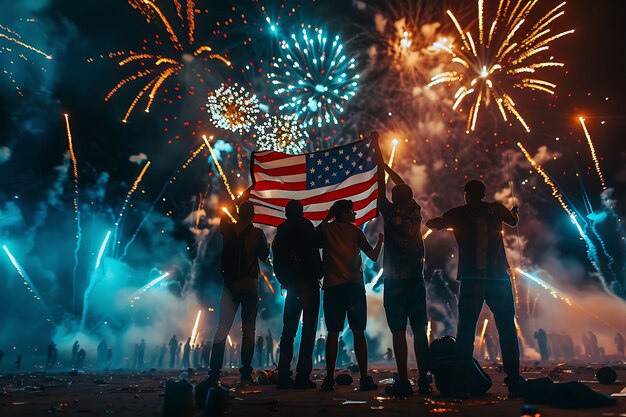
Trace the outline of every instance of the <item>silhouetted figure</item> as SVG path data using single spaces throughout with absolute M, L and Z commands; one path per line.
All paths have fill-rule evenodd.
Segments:
M 550 351 L 551 357 L 556 361 L 560 361 L 563 359 L 562 344 L 559 333 L 558 334 L 552 330 L 548 335 L 548 343 Z
M 4 353 L 1 349 L 0 352 L 0 365 L 1 367 L 3 357 L 4 355 Z
M 193 359 L 192 364 L 194 368 L 198 368 L 200 367 L 201 347 L 200 345 L 196 344 L 193 349 Z
M 102 340 L 98 345 L 97 347 L 98 363 L 99 366 L 103 366 L 105 364 L 106 360 L 107 348 L 106 342 L 103 338 Z
M 547 335 L 544 329 L 540 328 L 535 332 L 534 337 L 537 341 L 539 351 L 540 355 L 542 361 L 546 361 L 549 359 L 548 350 L 548 346 Z
M 84 367 L 86 359 L 86 352 L 85 350 L 81 348 L 77 353 L 76 362 L 76 367 L 77 369 L 81 369 Z
M 317 365 L 321 364 L 325 362 L 325 348 L 326 340 L 323 336 L 319 335 L 321 336 L 316 340 L 315 349 L 315 362 Z
M 626 340 L 625 342 L 624 336 L 620 333 L 618 332 L 615 337 L 614 339 L 618 355 L 621 360 L 624 360 L 625 354 Z M 0 356 L 0 360 L 1 362 L 1 358 Z
M 458 246 L 459 256 L 457 279 L 461 280 L 459 299 L 459 317 L 457 334 L 456 355 L 457 375 L 455 385 L 456 396 L 468 398 L 470 392 L 469 381 L 476 324 L 484 302 L 486 302 L 493 314 L 499 335 L 504 371 L 507 375 L 505 379 L 511 397 L 521 397 L 521 378 L 519 373 L 520 353 L 515 324 L 515 307 L 510 278 L 507 272 L 510 268 L 506 258 L 502 234 L 502 222 L 515 227 L 518 222 L 518 209 L 516 205 L 510 212 L 503 204 L 482 201 L 485 195 L 485 188 L 483 182 L 472 180 L 465 185 L 465 205 L 451 209 L 439 217 L 430 220 L 425 224 L 429 228 L 439 230 L 452 227 Z
M 389 362 L 393 361 L 394 357 L 393 352 L 391 348 L 387 348 L 386 352 L 383 356 L 385 360 L 386 359 Z
M 338 346 L 337 350 L 338 350 L 337 358 L 336 362 L 340 364 L 341 365 L 345 365 L 349 362 L 349 358 L 348 354 L 346 350 L 346 345 L 344 340 L 342 336 L 340 336 L 338 342 Z
M 174 368 L 175 365 L 178 346 L 178 342 L 176 338 L 176 335 L 173 335 L 168 344 L 170 351 L 170 357 L 169 368 Z
M 54 367 L 56 360 L 56 346 L 54 342 L 50 342 L 50 343 L 47 348 L 47 359 L 45 368 L 47 369 L 51 367 Z
M 326 347 L 326 366 L 327 374 L 322 385 L 324 391 L 333 391 L 335 385 L 334 374 L 338 350 L 338 336 L 344 327 L 346 316 L 354 338 L 355 355 L 360 369 L 360 390 L 375 390 L 377 386 L 368 374 L 368 357 L 365 330 L 367 319 L 367 307 L 362 268 L 361 251 L 374 262 L 378 259 L 382 247 L 384 234 L 380 233 L 375 248 L 372 247 L 362 231 L 354 225 L 357 216 L 351 200 L 339 200 L 334 203 L 329 212 L 317 229 L 319 240 L 323 249 L 324 281 L 323 285 L 324 293 L 323 308 L 328 335 Z
M 132 362 L 132 369 L 137 369 L 138 367 L 139 346 L 139 344 L 137 343 L 135 343 L 134 348 L 134 352 Z
M 22 359 L 22 355 L 18 355 L 16 359 L 16 369 L 19 371 L 21 368 Z
M 112 346 L 108 346 L 106 356 L 106 368 L 107 370 L 111 367 L 113 350 L 112 351 Z
M 272 336 L 271 329 L 268 328 L 268 333 L 265 337 L 266 341 L 265 346 L 266 344 L 266 352 L 265 350 L 266 356 L 266 366 L 272 366 L 274 363 L 274 340 Z
M 191 339 L 190 336 L 184 346 L 183 352 L 182 363 L 182 367 L 183 369 L 187 369 L 191 367 L 190 361 L 191 347 Z
M 256 340 L 255 348 L 256 352 L 255 351 L 256 363 L 257 367 L 261 367 L 265 366 L 264 361 L 264 344 L 265 338 L 261 335 L 259 335 Z
M 163 369 L 165 356 L 167 352 L 167 349 L 165 344 L 163 344 L 160 348 L 157 367 L 160 369 Z
M 302 203 L 292 199 L 285 207 L 286 220 L 278 226 L 276 235 L 272 244 L 274 271 L 286 291 L 278 368 L 279 375 L 278 388 L 287 388 L 293 384 L 290 367 L 293 357 L 294 342 L 300 321 L 302 317 L 302 328 L 295 383 L 298 388 L 314 388 L 316 384 L 309 380 L 312 369 L 312 359 L 319 312 L 320 294 L 320 280 L 322 276 L 322 263 L 319 253 L 314 226 L 308 219 L 304 218 Z M 272 334 L 268 334 L 268 344 Z
M 425 252 L 421 229 L 421 208 L 413 198 L 413 191 L 388 165 L 381 161 L 384 170 L 395 185 L 392 190 L 392 203 L 387 199 L 384 193 L 385 178 L 383 172 L 379 172 L 379 190 L 378 209 L 383 218 L 386 239 L 383 264 L 384 290 L 384 306 L 388 325 L 392 334 L 393 347 L 398 373 L 398 380 L 391 386 L 385 388 L 387 395 L 400 396 L 411 395 L 413 391 L 408 377 L 406 329 L 409 322 L 414 336 L 413 350 L 417 359 L 418 371 L 418 391 L 422 394 L 430 394 L 432 390 L 428 378 L 428 339 L 426 330 L 428 321 L 425 284 L 423 274 Z
M 241 351 L 241 360 L 242 366 L 240 370 L 242 385 L 253 383 L 252 376 L 252 361 L 254 353 L 256 320 L 258 300 L 258 283 L 259 269 L 258 260 L 265 261 L 269 254 L 269 246 L 262 230 L 252 224 L 255 215 L 254 206 L 248 202 L 244 202 L 240 205 L 237 224 L 232 222 L 225 214 L 220 220 L 220 231 L 224 241 L 221 259 L 221 270 L 224 280 L 218 326 L 213 340 L 209 375 L 210 381 L 214 383 L 218 381 L 223 363 L 225 347 L 228 334 L 232 326 L 237 310 L 241 305 L 242 334 Z M 233 207 L 232 214 L 236 213 Z
M 588 332 L 588 333 L 590 348 L 592 360 L 599 360 L 601 356 L 597 338 L 595 334 L 591 331 Z
M 488 356 L 489 356 L 489 360 L 492 362 L 497 362 L 498 350 L 497 344 L 493 336 L 489 333 L 488 332 L 485 336 L 485 344 Z
M 591 342 L 587 333 L 583 333 L 582 338 L 583 345 L 584 349 L 584 354 L 586 359 L 591 359 L 592 357 L 592 353 Z
M 139 369 L 143 369 L 144 365 L 144 358 L 145 354 L 146 344 L 144 339 L 142 339 L 141 342 L 138 347 L 137 364 L 137 368 Z
M 179 342 L 177 347 L 175 361 L 175 367 L 178 366 L 178 363 L 181 359 L 181 355 L 183 351 L 183 343 L 181 342 Z
M 560 333 L 561 345 L 561 350 L 563 354 L 564 360 L 569 362 L 574 360 L 576 355 L 575 354 L 575 347 L 572 339 L 569 335 L 564 332 Z
M 75 368 L 76 368 L 76 360 L 77 354 L 80 348 L 80 344 L 79 344 L 78 340 L 76 340 L 73 345 L 72 348 L 72 367 Z
M 211 346 L 207 341 L 204 341 L 203 344 L 201 355 L 201 363 L 202 367 L 208 367 L 210 358 Z

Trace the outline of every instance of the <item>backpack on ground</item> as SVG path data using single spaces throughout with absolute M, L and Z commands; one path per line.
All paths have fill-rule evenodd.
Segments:
M 434 376 L 435 384 L 437 388 L 443 396 L 451 396 L 454 392 L 454 381 L 457 370 L 455 361 L 456 342 L 455 338 L 451 336 L 446 336 L 433 340 L 430 345 L 429 356 L 431 372 Z M 478 396 L 483 395 L 492 387 L 492 381 L 489 375 L 485 373 L 478 361 L 472 357 L 473 362 L 470 371 L 470 388 L 472 396 Z

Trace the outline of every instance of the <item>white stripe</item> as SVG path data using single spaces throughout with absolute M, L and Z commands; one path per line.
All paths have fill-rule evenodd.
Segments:
M 296 156 L 291 156 L 263 163 L 256 159 L 255 158 L 254 164 L 264 169 L 270 169 L 290 166 L 297 165 L 306 164 L 306 157 L 303 155 L 294 155 Z
M 329 202 L 308 204 L 304 206 L 304 212 L 325 212 L 332 205 L 334 201 Z M 355 203 L 365 199 L 371 195 L 373 191 L 377 188 L 378 184 L 374 183 L 369 189 L 351 197 L 347 197 Z M 260 199 L 251 197 L 249 201 L 263 207 L 272 208 L 278 210 L 284 211 L 284 207 L 277 205 L 268 203 Z
M 372 170 L 355 175 L 340 183 L 324 187 L 321 187 L 309 190 L 299 190 L 295 191 L 289 190 L 269 190 L 263 191 L 251 190 L 250 195 L 259 198 L 285 198 L 299 200 L 316 196 L 333 191 L 339 190 L 350 186 L 365 182 L 372 179 L 376 175 L 377 170 L 375 165 Z
M 300 173 L 302 174 L 286 175 L 280 176 L 281 183 L 296 183 L 296 182 L 300 183 L 306 181 L 306 173 Z M 262 173 L 254 172 L 255 181 L 264 181 L 262 180 L 271 181 L 276 181 L 277 177 L 275 176 Z

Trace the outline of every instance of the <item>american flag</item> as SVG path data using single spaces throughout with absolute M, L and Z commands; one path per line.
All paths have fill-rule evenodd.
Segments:
M 360 225 L 376 216 L 378 191 L 375 146 L 369 138 L 357 142 L 327 150 L 299 155 L 291 155 L 273 151 L 261 151 L 253 153 L 251 171 L 253 181 L 249 201 L 255 205 L 255 223 L 278 226 L 285 218 L 284 210 L 287 203 L 293 199 L 303 203 L 305 217 L 317 225 L 324 219 L 328 210 L 335 201 L 342 199 L 349 199 L 353 201 L 356 214 L 356 224 Z

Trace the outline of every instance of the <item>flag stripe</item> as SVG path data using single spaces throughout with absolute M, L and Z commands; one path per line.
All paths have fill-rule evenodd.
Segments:
M 255 171 L 258 167 L 265 169 L 271 169 L 295 165 L 306 164 L 306 159 L 302 154 L 297 156 L 291 156 L 276 160 L 265 162 L 261 162 L 257 161 L 256 156 L 255 157 L 254 165 Z
M 337 201 L 338 199 L 347 198 L 354 200 L 358 200 L 357 196 L 368 192 L 377 187 L 377 179 L 374 175 L 369 181 L 349 186 L 344 188 L 315 195 L 311 197 L 299 199 L 298 200 L 305 208 L 310 205 Z M 257 202 L 273 206 L 281 207 L 285 207 L 288 202 L 294 199 L 294 197 L 282 198 L 255 198 L 256 192 L 252 191 L 250 201 Z
M 306 183 L 302 182 L 288 183 L 283 183 L 272 181 L 256 181 L 254 187 L 255 190 L 262 191 L 271 191 L 273 193 L 277 191 L 288 191 L 292 192 L 303 191 L 306 189 Z
M 300 201 L 303 199 L 321 195 L 340 189 L 368 181 L 375 181 L 376 175 L 376 169 L 352 176 L 342 183 L 329 186 L 316 188 L 317 189 L 306 190 L 304 185 L 299 190 L 295 190 L 287 188 L 277 188 L 282 184 L 279 182 L 264 181 L 263 189 L 259 188 L 256 183 L 250 194 L 261 199 L 278 198 L 294 199 Z M 271 185 L 277 185 L 276 189 L 271 188 Z
M 299 174 L 306 174 L 306 169 L 306 163 L 300 163 L 302 164 L 272 168 L 264 168 L 260 166 L 256 165 L 254 172 L 256 178 L 259 173 L 268 175 L 273 176 L 281 176 Z M 304 179 L 306 180 L 306 175 Z
M 297 182 L 304 183 L 306 180 L 306 173 L 298 173 L 291 175 L 282 175 L 281 178 L 284 182 L 289 183 L 293 183 Z M 255 181 L 274 181 L 276 178 L 269 174 L 254 172 Z

